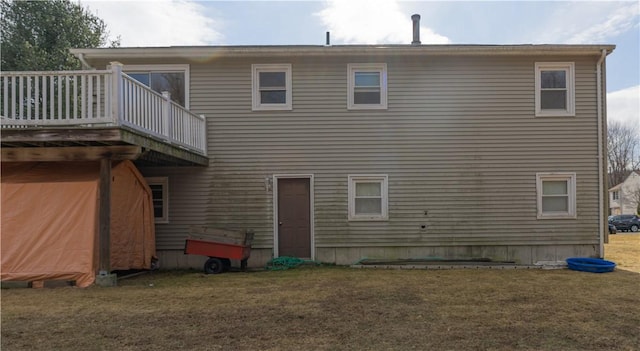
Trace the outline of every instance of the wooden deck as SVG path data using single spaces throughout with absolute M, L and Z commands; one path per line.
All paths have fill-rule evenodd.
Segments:
M 119 64 L 113 64 L 110 70 L 44 72 L 2 72 L 0 76 L 0 102 L 2 161 L 55 160 L 75 160 L 105 157 L 135 159 L 137 164 L 170 166 L 177 165 L 208 165 L 206 141 L 206 120 L 204 116 L 197 115 L 172 101 L 167 93 L 159 94 L 123 73 Z

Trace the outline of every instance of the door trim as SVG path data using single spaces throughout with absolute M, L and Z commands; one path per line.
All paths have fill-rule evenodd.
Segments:
M 314 226 L 314 174 L 273 174 L 273 181 L 272 191 L 273 199 L 273 231 L 274 235 L 273 240 L 273 254 L 274 258 L 279 257 L 278 236 L 279 227 L 278 222 L 278 179 L 285 179 L 298 178 L 309 179 L 310 187 L 309 191 L 310 211 L 310 244 L 311 260 L 315 260 L 315 248 L 314 241 L 315 243 Z

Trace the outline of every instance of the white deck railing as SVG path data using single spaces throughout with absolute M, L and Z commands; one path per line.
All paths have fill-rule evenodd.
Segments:
M 204 116 L 198 116 L 172 101 L 168 93 L 159 94 L 123 73 L 121 63 L 112 63 L 111 70 L 28 72 L 1 72 L 0 77 L 0 112 L 2 128 L 48 127 L 57 126 L 84 127 L 109 126 L 125 126 L 163 140 L 198 152 L 206 155 L 206 122 Z

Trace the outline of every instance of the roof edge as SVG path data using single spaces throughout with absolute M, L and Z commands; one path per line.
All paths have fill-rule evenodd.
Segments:
M 315 45 L 250 46 L 189 46 L 155 47 L 99 48 L 75 48 L 70 50 L 72 54 L 89 59 L 132 58 L 151 58 L 156 57 L 173 58 L 245 57 L 258 56 L 329 56 L 352 55 L 439 55 L 443 56 L 456 55 L 468 56 L 523 55 L 600 55 L 604 49 L 608 55 L 615 49 L 615 45 L 570 45 L 546 44 L 540 45 L 527 44 L 523 45 L 360 45 L 333 45 L 329 46 Z

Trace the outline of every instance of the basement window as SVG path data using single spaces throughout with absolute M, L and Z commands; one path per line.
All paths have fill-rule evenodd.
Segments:
M 145 178 L 152 192 L 152 198 L 154 215 L 155 223 L 169 223 L 168 212 L 168 177 L 151 177 L 149 178 Z
M 536 176 L 538 219 L 576 219 L 576 173 L 537 173 Z
M 348 200 L 349 220 L 357 221 L 358 220 L 388 220 L 388 175 L 348 175 Z
M 254 64 L 252 67 L 252 110 L 292 110 L 292 82 L 291 73 L 292 69 L 291 64 Z
M 536 87 L 535 92 L 535 116 L 575 116 L 574 70 L 574 62 L 568 63 L 535 63 L 535 83 Z
M 348 64 L 348 109 L 387 109 L 387 67 L 385 63 L 376 63 L 374 64 L 368 63 L 366 64 Z

